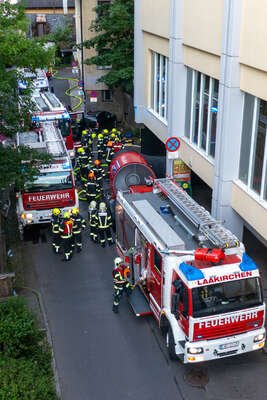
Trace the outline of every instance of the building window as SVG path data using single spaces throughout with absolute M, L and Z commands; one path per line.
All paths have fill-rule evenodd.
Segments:
M 111 102 L 113 101 L 112 92 L 111 90 L 103 90 L 102 93 L 102 102 Z
M 245 98 L 243 117 L 242 139 L 241 146 L 239 170 L 239 179 L 249 188 L 259 195 L 260 199 L 267 200 L 267 179 L 266 174 L 267 152 L 266 136 L 267 122 L 267 102 L 250 95 L 246 93 Z
M 194 144 L 208 156 L 214 158 L 215 154 L 216 135 L 217 121 L 218 103 L 219 81 L 192 69 L 188 68 L 187 75 L 187 85 L 186 108 L 185 136 L 189 138 L 190 142 Z
M 152 82 L 151 89 L 151 102 L 150 106 L 153 112 L 163 119 L 165 121 L 167 121 L 167 111 L 168 113 L 167 104 L 167 99 L 168 77 L 168 58 L 164 56 L 154 52 L 152 52 L 152 77 L 151 84 Z

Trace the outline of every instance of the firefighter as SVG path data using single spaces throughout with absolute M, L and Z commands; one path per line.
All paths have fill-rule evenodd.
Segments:
M 114 138 L 114 142 L 113 147 L 114 153 L 116 153 L 122 149 L 123 147 L 123 145 L 119 138 L 117 136 Z
M 82 230 L 85 229 L 86 225 L 86 221 L 85 220 L 81 215 L 78 208 L 73 208 L 71 212 L 71 218 L 73 221 L 73 227 L 72 231 L 73 235 L 73 240 L 72 247 L 77 247 L 77 253 L 81 252 L 82 248 Z
M 98 239 L 97 226 L 98 219 L 97 218 L 97 204 L 94 200 L 90 202 L 88 209 L 88 222 L 90 229 L 90 238 L 92 241 L 96 243 Z
M 97 225 L 99 237 L 99 242 L 102 247 L 105 247 L 106 239 L 106 237 L 109 245 L 109 246 L 113 244 L 113 240 L 111 232 L 112 220 L 110 212 L 107 209 L 106 203 L 104 202 L 100 202 L 99 207 L 99 209 L 97 215 Z
M 109 133 L 108 129 L 104 129 L 102 130 L 103 138 L 104 145 L 105 147 L 109 139 Z
M 112 141 L 108 141 L 107 146 L 106 159 L 106 163 L 107 161 L 108 165 L 111 163 L 112 158 L 114 154 L 113 143 Z
M 96 199 L 99 192 L 98 184 L 96 180 L 95 175 L 93 171 L 90 171 L 88 174 L 88 180 L 86 184 L 85 183 L 86 197 L 87 201 L 90 203 L 91 201 Z
M 97 156 L 99 160 L 100 158 L 100 161 L 103 157 L 105 147 L 104 144 L 104 137 L 102 133 L 100 133 L 99 135 L 98 133 L 97 140 L 98 138 L 97 145 Z
M 51 221 L 52 231 L 52 246 L 55 253 L 59 253 L 60 247 L 60 239 L 59 228 L 61 221 L 61 210 L 58 208 L 54 208 L 52 211 L 52 217 Z
M 113 290 L 113 305 L 112 310 L 114 313 L 118 313 L 119 309 L 119 303 L 124 291 L 125 291 L 128 296 L 130 295 L 132 291 L 130 282 L 128 280 L 130 273 L 130 269 L 126 266 L 123 264 L 123 260 L 119 257 L 116 257 L 114 261 L 113 278 L 114 285 Z
M 75 174 L 78 180 L 83 180 L 84 178 L 85 171 L 88 167 L 88 157 L 85 151 L 84 147 L 79 147 L 77 151 L 76 165 L 74 171 Z
M 100 188 L 104 187 L 103 186 L 103 179 L 105 176 L 105 172 L 101 165 L 101 163 L 99 159 L 96 159 L 94 162 L 94 166 L 92 170 L 93 171 L 97 182 Z
M 77 157 L 78 164 L 79 166 L 86 165 L 88 162 L 88 157 L 84 148 L 85 147 L 79 147 L 77 151 L 78 153 L 78 159 Z
M 89 134 L 88 130 L 84 129 L 85 130 L 82 130 L 81 142 L 82 146 L 85 150 L 85 152 L 88 156 L 89 152 L 88 144 Z
M 64 256 L 63 261 L 70 261 L 70 260 L 72 256 L 72 238 L 73 222 L 71 218 L 70 217 L 70 213 L 68 212 L 64 212 L 63 215 L 63 219 L 59 227 L 59 231 L 63 249 L 64 252 Z
M 109 138 L 109 140 L 113 140 L 116 136 L 117 130 L 118 129 L 114 128 L 110 131 Z

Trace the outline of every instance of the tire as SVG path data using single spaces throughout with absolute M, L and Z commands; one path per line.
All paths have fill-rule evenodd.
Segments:
M 175 361 L 177 360 L 177 356 L 175 350 L 175 343 L 173 333 L 171 327 L 169 327 L 166 334 L 166 346 L 168 350 L 168 353 L 170 360 Z

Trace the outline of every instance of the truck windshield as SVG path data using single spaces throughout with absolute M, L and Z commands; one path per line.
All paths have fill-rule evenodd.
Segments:
M 263 301 L 262 296 L 259 278 L 247 278 L 249 279 L 238 280 L 211 285 L 198 287 L 192 289 L 193 311 L 193 317 L 200 317 L 224 313 L 261 305 Z
M 33 182 L 29 182 L 25 184 L 25 192 L 30 193 L 36 192 L 40 192 L 69 189 L 72 188 L 72 181 L 70 172 L 49 172 L 47 173 L 41 173 Z

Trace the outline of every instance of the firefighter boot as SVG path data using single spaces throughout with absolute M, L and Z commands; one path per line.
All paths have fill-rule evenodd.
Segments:
M 118 307 L 118 305 L 114 305 L 113 303 L 112 311 L 117 314 L 119 312 Z

